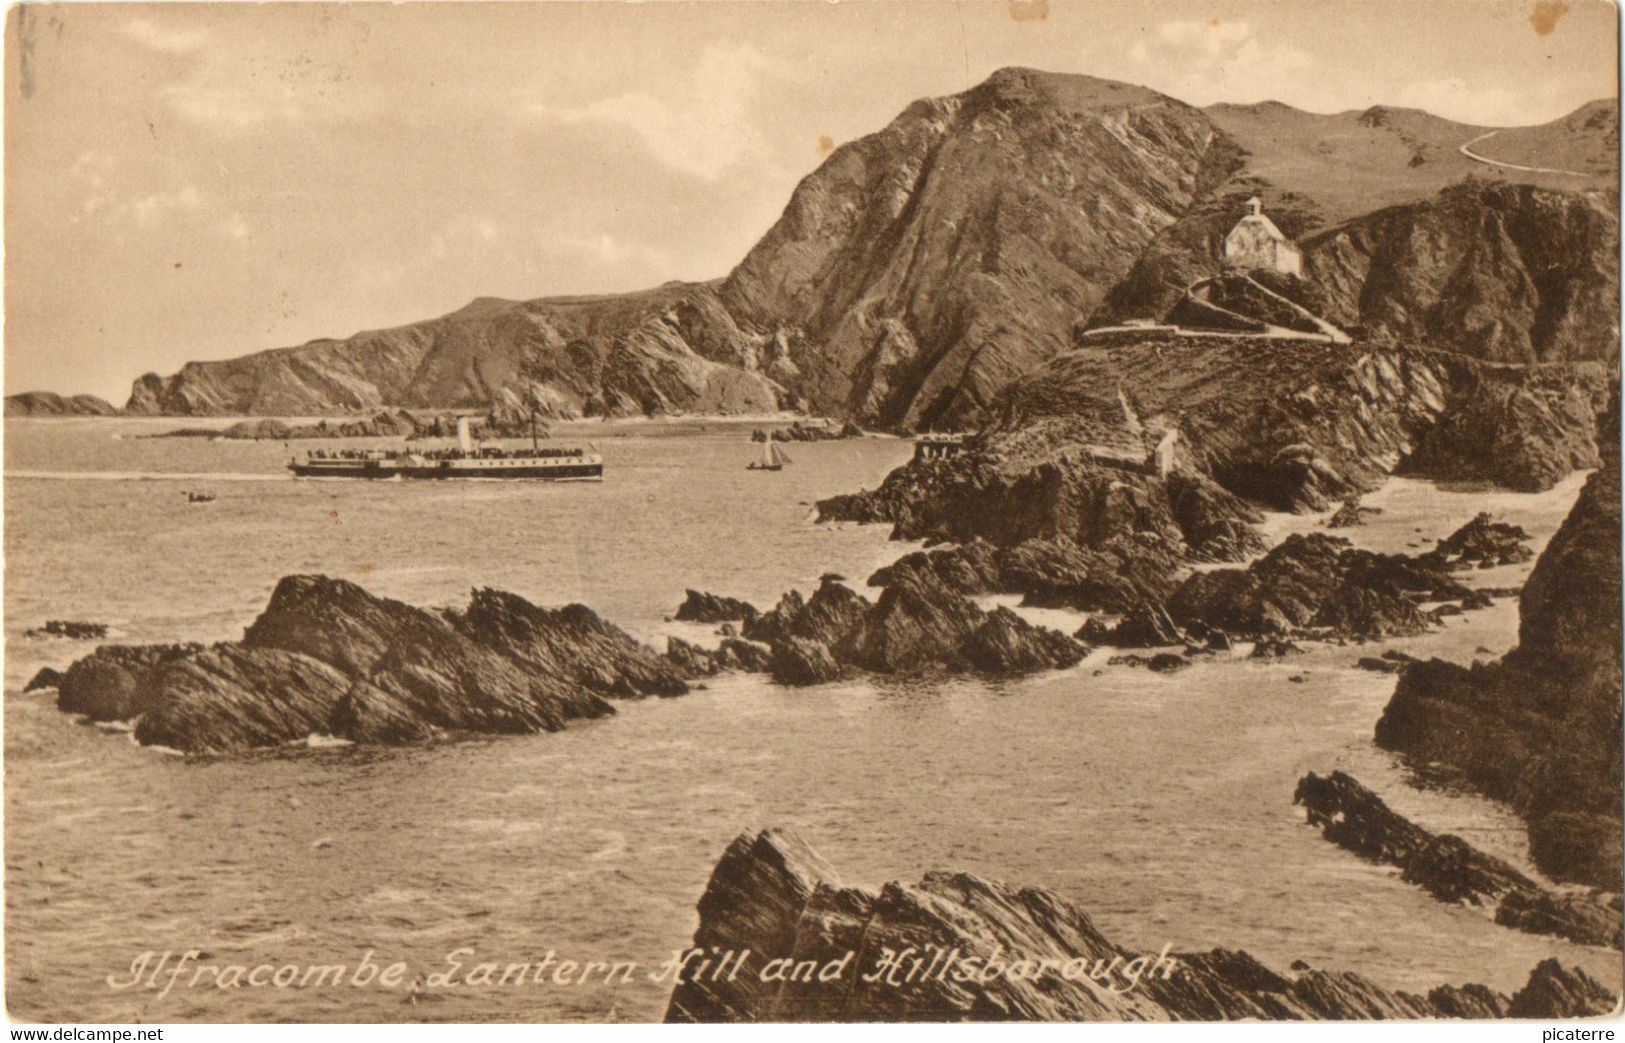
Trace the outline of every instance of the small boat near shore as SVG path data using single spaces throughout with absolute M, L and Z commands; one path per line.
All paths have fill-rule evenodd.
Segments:
M 515 449 L 481 445 L 471 437 L 468 418 L 462 418 L 457 427 L 458 446 L 449 448 L 393 450 L 381 449 L 313 450 L 289 461 L 287 468 L 298 478 L 398 479 L 429 480 L 463 479 L 601 480 L 603 473 L 602 455 L 590 448 L 540 447 L 533 420 L 531 448 Z
M 779 448 L 777 443 L 770 436 L 764 444 L 762 459 L 753 461 L 747 464 L 747 470 L 760 471 L 781 471 L 786 464 L 791 462 L 786 454 Z

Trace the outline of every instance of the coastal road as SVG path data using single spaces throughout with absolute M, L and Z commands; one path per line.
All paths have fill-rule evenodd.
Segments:
M 1472 151 L 1471 146 L 1495 136 L 1500 131 L 1496 130 L 1480 135 L 1458 147 L 1461 154 L 1473 160 L 1490 165 L 1523 172 L 1541 173 L 1581 177 L 1590 177 L 1590 174 L 1562 169 L 1520 165 L 1491 159 Z

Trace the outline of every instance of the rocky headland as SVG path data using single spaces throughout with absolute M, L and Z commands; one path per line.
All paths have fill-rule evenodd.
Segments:
M 1547 959 L 1534 968 L 1524 988 L 1509 996 L 1480 985 L 1440 985 L 1424 995 L 1386 988 L 1355 973 L 1309 969 L 1278 972 L 1241 951 L 1218 949 L 1193 953 L 1135 953 L 1100 933 L 1084 910 L 1048 889 L 1015 886 L 963 872 L 929 872 L 917 883 L 892 882 L 878 889 L 844 885 L 834 870 L 792 832 L 767 830 L 740 835 L 721 857 L 701 898 L 693 948 L 703 953 L 744 953 L 730 975 L 688 974 L 673 989 L 665 1017 L 668 1022 L 886 1021 L 1110 1021 L 1563 1017 L 1599 1016 L 1613 1012 L 1617 998 L 1583 972 Z
M 1618 321 L 1617 104 L 1598 102 L 1550 125 L 1501 131 L 1498 143 L 1545 141 L 1588 157 L 1581 179 L 1482 165 L 1457 151 L 1485 130 L 1397 107 L 1321 116 L 1274 103 L 1197 108 L 1138 85 L 1010 67 L 962 93 L 913 102 L 883 129 L 841 145 L 797 186 L 780 218 L 725 278 L 618 295 L 507 300 L 483 298 L 440 318 L 143 375 L 123 408 L 129 415 L 366 416 L 385 408 L 486 409 L 508 396 L 545 398 L 556 416 L 751 413 L 791 407 L 886 428 L 961 428 L 984 423 L 1005 387 L 1070 349 L 1079 330 L 1165 316 L 1195 284 L 1219 273 L 1222 238 L 1255 195 L 1305 254 L 1302 284 L 1261 295 L 1239 280 L 1219 286 L 1217 300 L 1261 307 L 1271 321 L 1311 329 L 1283 296 L 1376 348 L 1422 345 L 1501 363 L 1617 361 Z M 1500 402 L 1421 458 L 1441 462 L 1519 402 Z M 8 416 L 99 406 L 37 393 L 7 398 Z

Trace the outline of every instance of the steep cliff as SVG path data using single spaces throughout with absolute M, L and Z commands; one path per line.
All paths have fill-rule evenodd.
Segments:
M 1512 803 L 1528 821 L 1531 853 L 1542 870 L 1555 878 L 1617 889 L 1621 871 L 1621 602 L 1619 416 L 1617 396 L 1598 435 L 1604 458 L 1533 570 L 1521 596 L 1519 646 L 1499 661 L 1467 668 L 1437 659 L 1405 670 L 1376 730 L 1377 743 L 1408 755 L 1419 764 L 1445 768 L 1491 795 Z
M 965 94 L 915 103 L 884 130 L 842 147 L 798 187 L 781 219 L 723 284 L 724 298 L 735 312 L 756 325 L 786 329 L 798 375 L 795 384 L 815 409 L 916 426 L 955 422 L 974 414 L 1007 382 L 1067 345 L 1072 324 L 1091 312 L 1152 237 L 1190 206 L 1212 129 L 1200 111 L 1148 90 L 1086 77 L 1006 69 Z

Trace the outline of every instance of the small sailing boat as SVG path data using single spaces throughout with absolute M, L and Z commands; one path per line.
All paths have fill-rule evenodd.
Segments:
M 780 471 L 787 464 L 791 462 L 788 456 L 779 448 L 777 443 L 770 436 L 764 444 L 763 458 L 758 461 L 752 461 L 747 466 L 747 470 Z

